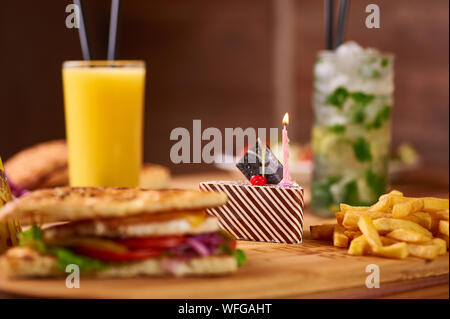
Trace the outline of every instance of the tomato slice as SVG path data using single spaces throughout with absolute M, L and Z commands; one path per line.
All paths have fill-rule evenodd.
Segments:
M 236 240 L 231 240 L 233 241 L 227 241 L 226 243 L 233 251 L 236 250 L 237 242 Z
M 174 247 L 186 241 L 187 237 L 182 235 L 178 236 L 174 235 L 175 236 L 151 237 L 146 237 L 138 238 L 140 237 L 120 239 L 116 240 L 116 242 L 125 246 L 131 249 L 142 248 L 146 248 L 165 249 Z
M 133 250 L 125 252 L 117 252 L 98 249 L 80 246 L 78 247 L 74 247 L 75 252 L 85 256 L 104 261 L 111 262 L 120 262 L 140 260 L 156 257 L 162 254 L 166 250 L 160 249 L 145 249 Z

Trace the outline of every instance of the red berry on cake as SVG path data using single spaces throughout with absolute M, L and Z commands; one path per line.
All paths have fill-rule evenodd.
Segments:
M 265 186 L 267 184 L 267 180 L 266 177 L 258 175 L 255 175 L 251 177 L 250 182 L 253 186 Z

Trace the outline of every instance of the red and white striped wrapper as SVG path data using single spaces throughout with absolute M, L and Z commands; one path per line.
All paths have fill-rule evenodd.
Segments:
M 287 243 L 301 243 L 303 232 L 303 224 L 304 192 L 303 188 L 295 184 L 288 187 L 284 187 L 277 185 L 255 186 L 245 182 L 213 181 L 209 182 L 200 182 L 200 191 L 218 191 L 226 193 L 229 198 L 227 204 L 219 207 L 207 209 L 207 213 L 218 218 L 220 226 L 238 239 L 264 242 Z

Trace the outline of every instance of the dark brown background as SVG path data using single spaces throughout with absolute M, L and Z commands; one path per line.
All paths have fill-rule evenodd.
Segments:
M 275 77 L 286 55 L 276 58 L 277 30 L 291 30 L 292 43 L 291 92 L 281 94 L 292 94 L 291 111 L 291 140 L 304 142 L 309 139 L 312 116 L 310 100 L 314 54 L 324 46 L 323 1 L 299 0 L 169 0 L 162 1 L 135 0 L 122 0 L 121 19 L 117 57 L 124 59 L 144 59 L 147 63 L 147 98 L 145 128 L 145 160 L 169 165 L 177 172 L 186 172 L 200 169 L 212 169 L 209 165 L 170 165 L 169 151 L 173 143 L 169 139 L 170 130 L 179 126 L 191 128 L 193 119 L 201 119 L 204 127 L 270 127 L 279 126 L 284 105 L 278 103 Z M 448 0 L 352 0 L 346 38 L 355 40 L 365 46 L 372 46 L 396 53 L 396 84 L 393 139 L 395 144 L 405 141 L 413 142 L 428 164 L 448 166 L 449 156 L 449 41 Z M 70 1 L 4 1 L 0 10 L 0 111 L 0 152 L 4 159 L 25 147 L 41 141 L 64 137 L 63 105 L 60 68 L 63 60 L 82 59 L 77 31 L 65 28 L 65 7 Z M 105 57 L 110 1 L 85 0 L 86 19 L 94 58 L 101 59 Z M 381 7 L 381 29 L 368 29 L 364 27 L 365 5 L 376 2 Z

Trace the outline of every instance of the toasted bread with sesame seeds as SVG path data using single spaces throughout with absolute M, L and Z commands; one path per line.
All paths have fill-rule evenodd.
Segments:
M 194 210 L 219 206 L 226 203 L 227 197 L 224 193 L 214 192 L 203 192 L 192 190 L 147 190 L 131 188 L 83 188 L 60 187 L 56 188 L 37 190 L 6 204 L 0 211 L 0 221 L 12 217 L 20 219 L 30 219 L 38 222 L 42 219 L 75 221 L 79 220 L 112 217 L 119 217 L 130 216 L 143 213 L 148 214 L 180 210 Z

